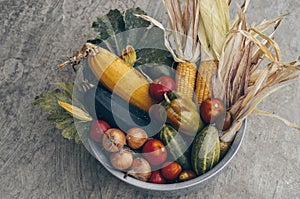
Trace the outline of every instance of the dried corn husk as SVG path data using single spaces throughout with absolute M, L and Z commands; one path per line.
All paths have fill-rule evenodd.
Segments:
M 230 24 L 229 9 L 228 2 L 221 0 L 200 0 L 200 25 L 198 34 L 201 45 L 204 52 L 208 55 L 210 60 L 219 60 L 221 52 L 229 30 Z
M 239 8 L 239 16 L 232 28 L 227 38 L 221 54 L 217 76 L 214 80 L 214 93 L 224 100 L 234 117 L 234 120 L 231 128 L 222 134 L 221 139 L 224 142 L 232 142 L 236 133 L 242 125 L 242 121 L 250 114 L 255 113 L 273 117 L 278 119 L 293 128 L 300 129 L 297 126 L 278 116 L 262 111 L 256 109 L 257 105 L 264 99 L 274 92 L 287 85 L 287 82 L 297 77 L 297 73 L 300 69 L 300 66 L 295 62 L 286 63 L 281 61 L 280 46 L 274 41 L 273 36 L 281 21 L 286 15 L 281 16 L 275 19 L 268 21 L 264 21 L 256 27 L 254 26 L 247 28 L 245 14 L 247 6 Z M 269 36 L 264 32 L 273 27 L 274 29 Z M 269 61 L 269 63 L 262 65 L 265 61 Z M 247 0 L 244 5 L 248 5 Z

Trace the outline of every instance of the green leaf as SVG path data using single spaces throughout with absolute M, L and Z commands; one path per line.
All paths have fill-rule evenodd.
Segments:
M 56 128 L 59 129 L 64 129 L 71 125 L 73 122 L 74 124 L 74 122 L 73 118 L 69 118 L 65 119 L 66 120 L 56 122 Z
M 57 129 L 61 129 L 62 136 L 70 140 L 74 140 L 77 143 L 81 143 L 81 140 L 76 130 L 73 116 L 69 114 L 66 110 L 59 106 L 58 101 L 60 100 L 71 104 L 74 99 L 80 105 L 83 99 L 77 99 L 79 95 L 83 95 L 83 90 L 76 88 L 77 93 L 72 101 L 74 84 L 73 82 L 58 82 L 54 84 L 61 88 L 57 88 L 52 91 L 43 93 L 35 98 L 31 105 L 39 106 L 43 112 L 49 113 L 49 116 L 47 117 L 48 121 L 54 124 Z
M 82 142 L 82 141 L 78 133 L 76 131 L 75 136 L 75 140 L 76 144 L 81 144 Z
M 74 124 L 73 124 L 69 126 L 62 131 L 62 136 L 67 139 L 72 140 L 75 138 L 76 134 L 77 134 L 76 129 Z
M 68 114 L 64 111 L 63 112 L 59 112 L 50 114 L 47 118 L 48 120 L 49 121 L 55 123 L 60 122 L 69 118 L 72 118 L 72 116 Z
M 75 141 L 76 143 L 76 139 L 81 141 L 82 142 L 86 143 L 86 141 L 87 143 L 89 138 L 89 134 L 91 123 L 92 122 L 83 122 L 75 119 L 76 123 L 77 136 L 76 134 L 75 137 Z M 80 137 L 79 135 L 80 133 Z
M 171 55 L 164 45 L 163 31 L 158 28 L 152 28 L 148 29 L 151 23 L 139 17 L 136 17 L 135 14 L 147 14 L 140 8 L 131 8 L 122 13 L 117 10 L 112 10 L 106 15 L 98 18 L 93 24 L 92 28 L 98 33 L 98 37 L 92 40 L 88 41 L 104 48 L 117 55 L 120 55 L 123 47 L 124 49 L 127 45 L 131 45 L 137 50 L 137 56 L 138 60 L 135 66 L 137 66 L 149 63 L 166 64 L 164 65 L 172 66 L 174 62 Z M 90 77 L 91 72 L 88 67 L 83 70 L 87 75 L 88 79 L 94 79 Z M 116 35 L 117 33 L 123 33 L 118 35 Z M 138 49 L 142 47 L 142 49 Z
M 71 99 L 72 95 L 74 86 L 74 83 L 73 82 L 69 83 L 71 82 L 56 82 L 55 85 L 56 85 L 63 89 L 63 90 Z
M 169 51 L 157 49 L 148 49 L 147 48 L 143 49 L 137 50 L 137 61 L 135 64 L 135 66 L 143 65 L 144 64 L 151 63 L 162 64 L 170 66 L 174 63 L 174 60 L 171 58 L 171 54 L 169 52 Z
M 135 14 L 146 14 L 142 9 L 138 8 L 132 8 L 127 10 L 126 10 L 124 14 L 125 28 L 127 30 L 133 29 L 136 28 L 141 28 L 150 26 L 150 22 L 146 21 L 139 17 L 136 17 Z
M 58 93 L 56 93 L 55 96 L 57 98 L 56 102 L 61 101 L 71 104 L 72 104 L 72 98 L 71 98 L 67 96 L 65 96 L 67 95 L 61 92 Z
M 105 40 L 112 36 L 124 31 L 125 31 L 125 23 L 122 15 L 120 11 L 115 9 L 116 10 L 110 10 L 108 14 L 97 18 L 97 19 L 94 23 L 93 21 L 92 27 L 94 30 L 98 35 L 98 37 L 94 40 L 92 40 L 88 41 L 96 44 L 100 44 Z

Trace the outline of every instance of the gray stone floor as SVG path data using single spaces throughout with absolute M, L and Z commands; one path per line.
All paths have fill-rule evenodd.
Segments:
M 115 8 L 123 9 L 134 6 L 139 6 L 147 10 L 149 14 L 161 20 L 163 12 L 162 6 L 158 6 L 160 1 L 130 0 L 94 1 L 49 0 L 45 1 L 33 0 L 28 1 L 12 0 L 6 1 L 0 0 L 0 27 L 0 130 L 0 199 L 20 198 L 159 198 L 141 193 L 111 176 L 86 150 L 83 146 L 79 146 L 64 139 L 60 136 L 60 132 L 47 122 L 46 117 L 40 110 L 30 105 L 35 96 L 54 87 L 51 82 L 73 80 L 75 75 L 67 68 L 58 73 L 54 67 L 65 58 L 73 54 L 85 42 L 86 38 L 92 34 L 90 27 L 96 16 L 105 13 L 108 9 Z M 276 120 L 259 116 L 249 116 L 248 121 L 248 126 L 245 138 L 240 150 L 229 165 L 221 173 L 217 178 L 198 191 L 177 198 L 281 198 L 300 198 L 300 132 L 291 129 Z M 300 53 L 300 0 L 252 0 L 248 13 L 249 21 L 259 21 L 286 13 L 291 13 L 282 24 L 276 36 L 278 42 L 282 48 L 282 55 L 285 60 L 290 61 L 299 57 Z M 268 98 L 259 107 L 274 112 L 300 125 L 299 114 L 299 83 L 294 84 L 282 90 Z

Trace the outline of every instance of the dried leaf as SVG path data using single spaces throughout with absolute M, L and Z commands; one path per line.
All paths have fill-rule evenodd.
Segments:
M 253 28 L 249 28 L 251 29 L 249 30 L 254 32 L 264 39 L 270 44 L 271 44 L 276 54 L 276 61 L 282 60 L 281 59 L 281 55 L 279 46 L 273 39 L 261 32 L 257 29 Z M 264 45 L 267 49 L 268 47 Z
M 276 61 L 274 57 L 270 51 L 268 49 L 268 47 L 267 47 L 253 35 L 250 32 L 242 30 L 239 30 L 239 32 L 259 46 L 259 47 L 264 54 L 270 61 L 274 62 Z
M 292 128 L 294 128 L 298 130 L 300 130 L 300 126 L 299 128 L 296 124 L 292 123 L 284 118 L 281 117 L 275 114 L 264 111 L 263 110 L 255 109 L 252 113 L 252 114 L 256 114 L 266 116 L 272 117 L 277 119 L 283 122 L 288 126 Z

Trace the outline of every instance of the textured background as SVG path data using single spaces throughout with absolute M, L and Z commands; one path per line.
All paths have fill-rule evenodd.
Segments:
M 124 9 L 135 6 L 141 6 L 150 15 L 162 20 L 163 7 L 159 5 L 161 1 L 131 0 L 114 0 L 110 1 L 82 0 L 73 1 L 69 0 L 12 0 L 6 1 L 0 0 L 0 47 L 0 136 L 0 199 L 20 198 L 158 198 L 143 194 L 112 177 L 86 150 L 83 146 L 77 145 L 62 138 L 57 130 L 47 122 L 46 117 L 39 109 L 29 105 L 35 96 L 52 88 L 51 82 L 73 80 L 75 74 L 69 69 L 65 69 L 60 72 L 55 71 L 55 65 L 73 54 L 85 41 L 92 33 L 90 29 L 91 24 L 97 15 L 103 14 L 112 8 Z M 198 191 L 178 198 L 300 198 L 300 133 L 287 127 L 276 120 L 258 116 L 250 116 L 248 122 L 248 128 L 244 141 L 240 150 L 226 169 L 214 180 Z M 288 61 L 298 58 L 300 54 L 300 0 L 252 0 L 248 13 L 249 21 L 259 21 L 286 13 L 290 13 L 278 31 L 276 38 L 282 49 L 283 58 Z M 300 90 L 296 83 L 272 95 L 259 106 L 266 110 L 273 111 L 299 124 L 299 98 L 296 94 Z

